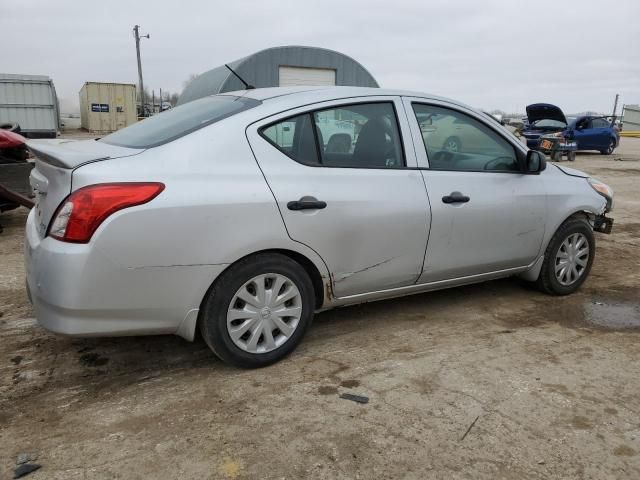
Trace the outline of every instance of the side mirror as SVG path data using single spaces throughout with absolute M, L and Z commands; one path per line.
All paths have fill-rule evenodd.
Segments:
M 541 152 L 536 150 L 529 150 L 526 157 L 525 170 L 526 173 L 540 173 L 546 169 L 546 159 L 545 155 Z

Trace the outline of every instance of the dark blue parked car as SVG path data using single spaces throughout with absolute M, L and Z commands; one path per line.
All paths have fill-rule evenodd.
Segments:
M 568 121 L 561 109 L 555 105 L 539 103 L 526 106 L 528 122 L 522 133 L 526 139 L 528 148 L 534 149 L 538 148 L 539 140 L 542 135 L 557 134 L 576 142 L 578 150 L 596 150 L 604 154 L 611 154 L 619 143 L 619 131 L 603 116 L 581 116 Z

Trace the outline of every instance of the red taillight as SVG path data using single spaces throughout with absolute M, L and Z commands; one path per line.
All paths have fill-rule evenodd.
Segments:
M 149 202 L 159 194 L 165 187 L 163 183 L 149 182 L 143 183 L 110 183 L 90 185 L 74 191 L 60 206 L 56 212 L 50 225 L 48 235 L 62 241 L 77 243 L 87 243 L 101 223 L 109 216 L 115 212 L 123 209 Z

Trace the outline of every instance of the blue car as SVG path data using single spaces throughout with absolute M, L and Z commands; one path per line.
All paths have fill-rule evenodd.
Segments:
M 526 140 L 528 148 L 537 149 L 541 135 L 557 134 L 577 143 L 577 150 L 596 150 L 604 154 L 611 154 L 619 143 L 619 133 L 617 128 L 603 116 L 581 116 L 568 120 L 560 108 L 554 105 L 542 103 L 526 106 L 528 122 L 522 133 Z

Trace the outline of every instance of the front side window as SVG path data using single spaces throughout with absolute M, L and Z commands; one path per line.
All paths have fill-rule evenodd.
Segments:
M 366 168 L 396 168 L 405 166 L 401 137 L 393 104 L 389 102 L 348 105 L 321 110 L 289 118 L 263 128 L 260 133 L 271 143 L 284 153 L 300 163 L 320 166 Z
M 579 120 L 576 124 L 576 128 L 581 129 L 587 129 L 592 128 L 592 123 L 591 119 L 587 118 L 585 119 Z
M 462 171 L 521 171 L 514 146 L 488 126 L 477 120 L 463 113 L 451 109 L 422 104 L 412 104 L 422 134 L 422 138 L 426 149 L 431 169 Z
M 609 127 L 610 123 L 608 121 L 603 118 L 596 118 L 592 120 L 592 128 L 605 128 Z

